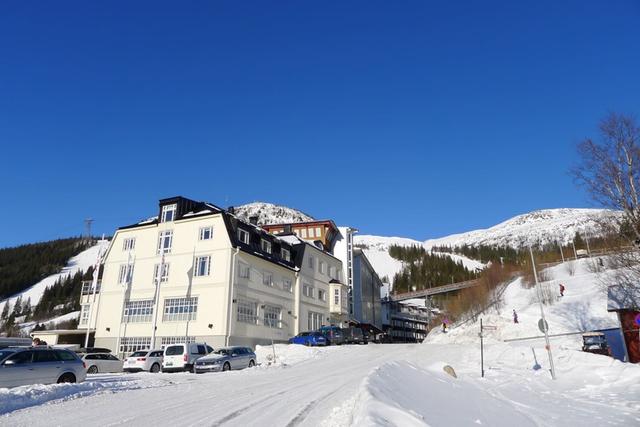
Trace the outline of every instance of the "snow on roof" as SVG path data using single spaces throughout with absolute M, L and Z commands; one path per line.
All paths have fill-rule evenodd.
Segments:
M 617 285 L 609 286 L 608 290 L 607 309 L 609 311 L 613 311 L 625 309 L 631 309 L 638 308 L 640 301 L 640 286 L 631 288 L 632 287 Z
M 156 216 L 145 219 L 137 223 L 140 224 L 145 224 L 153 222 L 157 220 L 159 218 Z
M 295 235 L 291 234 L 292 235 L 276 235 L 277 238 L 291 245 L 295 245 L 305 242 L 299 238 Z
M 190 212 L 183 215 L 183 217 L 188 217 L 205 214 L 212 213 L 213 211 L 209 209 L 205 209 L 197 212 Z

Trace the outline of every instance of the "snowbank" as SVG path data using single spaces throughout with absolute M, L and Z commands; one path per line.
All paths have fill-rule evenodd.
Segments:
M 270 366 L 275 367 L 283 367 L 295 365 L 312 360 L 317 359 L 324 358 L 335 351 L 339 351 L 339 347 L 332 346 L 330 347 L 308 347 L 303 345 L 291 344 L 275 344 L 273 348 L 271 345 L 257 346 L 255 352 L 258 360 L 258 364 L 262 367 Z M 275 348 L 275 364 L 273 356 Z

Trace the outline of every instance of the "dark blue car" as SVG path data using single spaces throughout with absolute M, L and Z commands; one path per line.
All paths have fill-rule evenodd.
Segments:
M 289 344 L 299 344 L 309 346 L 325 346 L 328 344 L 326 339 L 324 335 L 318 332 L 302 332 L 297 335 L 289 339 Z

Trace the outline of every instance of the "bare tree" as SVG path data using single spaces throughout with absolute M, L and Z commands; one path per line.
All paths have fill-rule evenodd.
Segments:
M 621 251 L 611 259 L 611 266 L 616 270 L 616 274 L 605 275 L 604 284 L 608 286 L 615 285 L 624 292 L 626 301 L 632 301 L 636 307 L 640 306 L 640 257 L 638 251 L 640 244 L 640 129 L 634 117 L 613 113 L 600 122 L 600 138 L 597 142 L 589 138 L 577 145 L 581 163 L 571 171 L 578 184 L 583 185 L 594 201 L 606 207 L 622 211 L 621 217 L 607 217 L 610 224 L 603 224 L 629 241 L 635 247 L 629 251 Z

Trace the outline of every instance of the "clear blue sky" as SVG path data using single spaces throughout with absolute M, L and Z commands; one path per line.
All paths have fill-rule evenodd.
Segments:
M 576 188 L 566 170 L 575 162 L 575 143 L 595 133 L 598 120 L 610 111 L 640 114 L 640 2 L 631 0 L 599 1 L 410 2 L 369 1 L 355 2 L 216 2 L 1 2 L 0 11 L 0 181 L 3 207 L 0 211 L 0 247 L 81 233 L 85 216 L 95 218 L 94 232 L 111 234 L 115 228 L 155 214 L 158 198 L 180 195 L 225 206 L 260 200 L 289 205 L 318 217 L 357 227 L 364 233 L 425 239 L 492 225 L 511 216 L 539 208 L 591 206 L 587 196 Z

